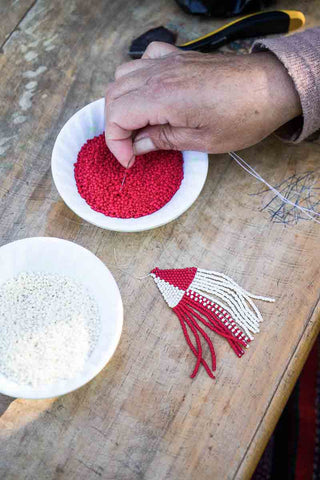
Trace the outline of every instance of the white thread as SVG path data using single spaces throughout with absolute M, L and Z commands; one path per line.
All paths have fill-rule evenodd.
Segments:
M 124 270 L 124 268 L 129 268 L 129 264 L 125 266 L 119 266 L 117 257 L 116 253 L 116 249 L 114 246 L 114 255 L 115 267 L 123 273 L 137 280 L 142 280 L 146 278 L 151 274 L 149 272 L 148 274 L 138 277 L 129 273 L 128 271 Z
M 299 210 L 315 222 L 320 224 L 320 221 L 315 218 L 315 216 L 320 216 L 320 213 L 316 212 L 312 210 L 301 206 L 291 201 L 287 198 L 283 196 L 280 192 L 261 177 L 259 173 L 254 170 L 244 159 L 234 152 L 229 152 L 229 154 L 236 162 L 236 163 L 248 173 L 259 181 L 264 184 L 279 198 L 285 203 L 290 205 Z

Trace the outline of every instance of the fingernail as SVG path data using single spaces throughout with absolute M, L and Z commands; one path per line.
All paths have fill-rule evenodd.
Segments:
M 136 155 L 139 155 L 147 153 L 156 149 L 156 148 L 150 137 L 145 137 L 135 141 L 133 145 L 134 151 Z

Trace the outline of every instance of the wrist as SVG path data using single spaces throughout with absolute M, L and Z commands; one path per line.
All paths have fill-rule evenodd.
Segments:
M 301 102 L 293 81 L 284 65 L 282 63 L 272 52 L 259 52 L 252 54 L 258 59 L 260 64 L 262 67 L 262 73 L 265 78 L 267 88 L 266 91 L 267 100 L 272 111 L 273 117 L 277 128 L 294 119 L 302 114 Z

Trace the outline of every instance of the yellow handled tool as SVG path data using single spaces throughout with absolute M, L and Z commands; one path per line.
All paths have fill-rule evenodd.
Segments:
M 286 33 L 294 31 L 305 24 L 305 17 L 302 12 L 293 10 L 276 10 L 274 11 L 267 11 L 251 14 L 240 18 L 227 24 L 208 34 L 178 46 L 183 50 L 196 50 L 206 52 L 214 50 L 232 41 L 244 38 L 257 37 L 273 34 Z
M 242 17 L 227 24 L 205 35 L 178 46 L 182 50 L 196 50 L 204 52 L 212 51 L 232 41 L 246 38 L 259 37 L 274 34 L 293 32 L 305 24 L 305 18 L 303 12 L 292 10 L 275 10 L 273 11 L 266 11 L 252 14 Z M 140 58 L 143 54 L 149 43 L 153 41 L 162 41 L 173 44 L 175 43 L 176 35 L 169 30 L 163 27 L 157 27 L 146 32 L 132 42 L 129 51 L 129 55 L 133 58 Z

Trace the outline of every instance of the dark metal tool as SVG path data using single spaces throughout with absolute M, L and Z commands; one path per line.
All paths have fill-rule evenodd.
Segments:
M 275 10 L 273 11 L 266 11 L 252 14 L 242 17 L 223 26 L 205 35 L 178 46 L 182 51 L 193 50 L 204 52 L 213 51 L 230 42 L 241 39 L 264 36 L 274 34 L 293 32 L 305 24 L 305 18 L 303 12 L 292 10 Z M 176 37 L 174 33 L 162 26 L 150 30 L 146 32 L 133 41 L 129 50 L 129 55 L 133 58 L 140 58 L 151 41 L 161 41 L 173 44 L 175 43 Z

